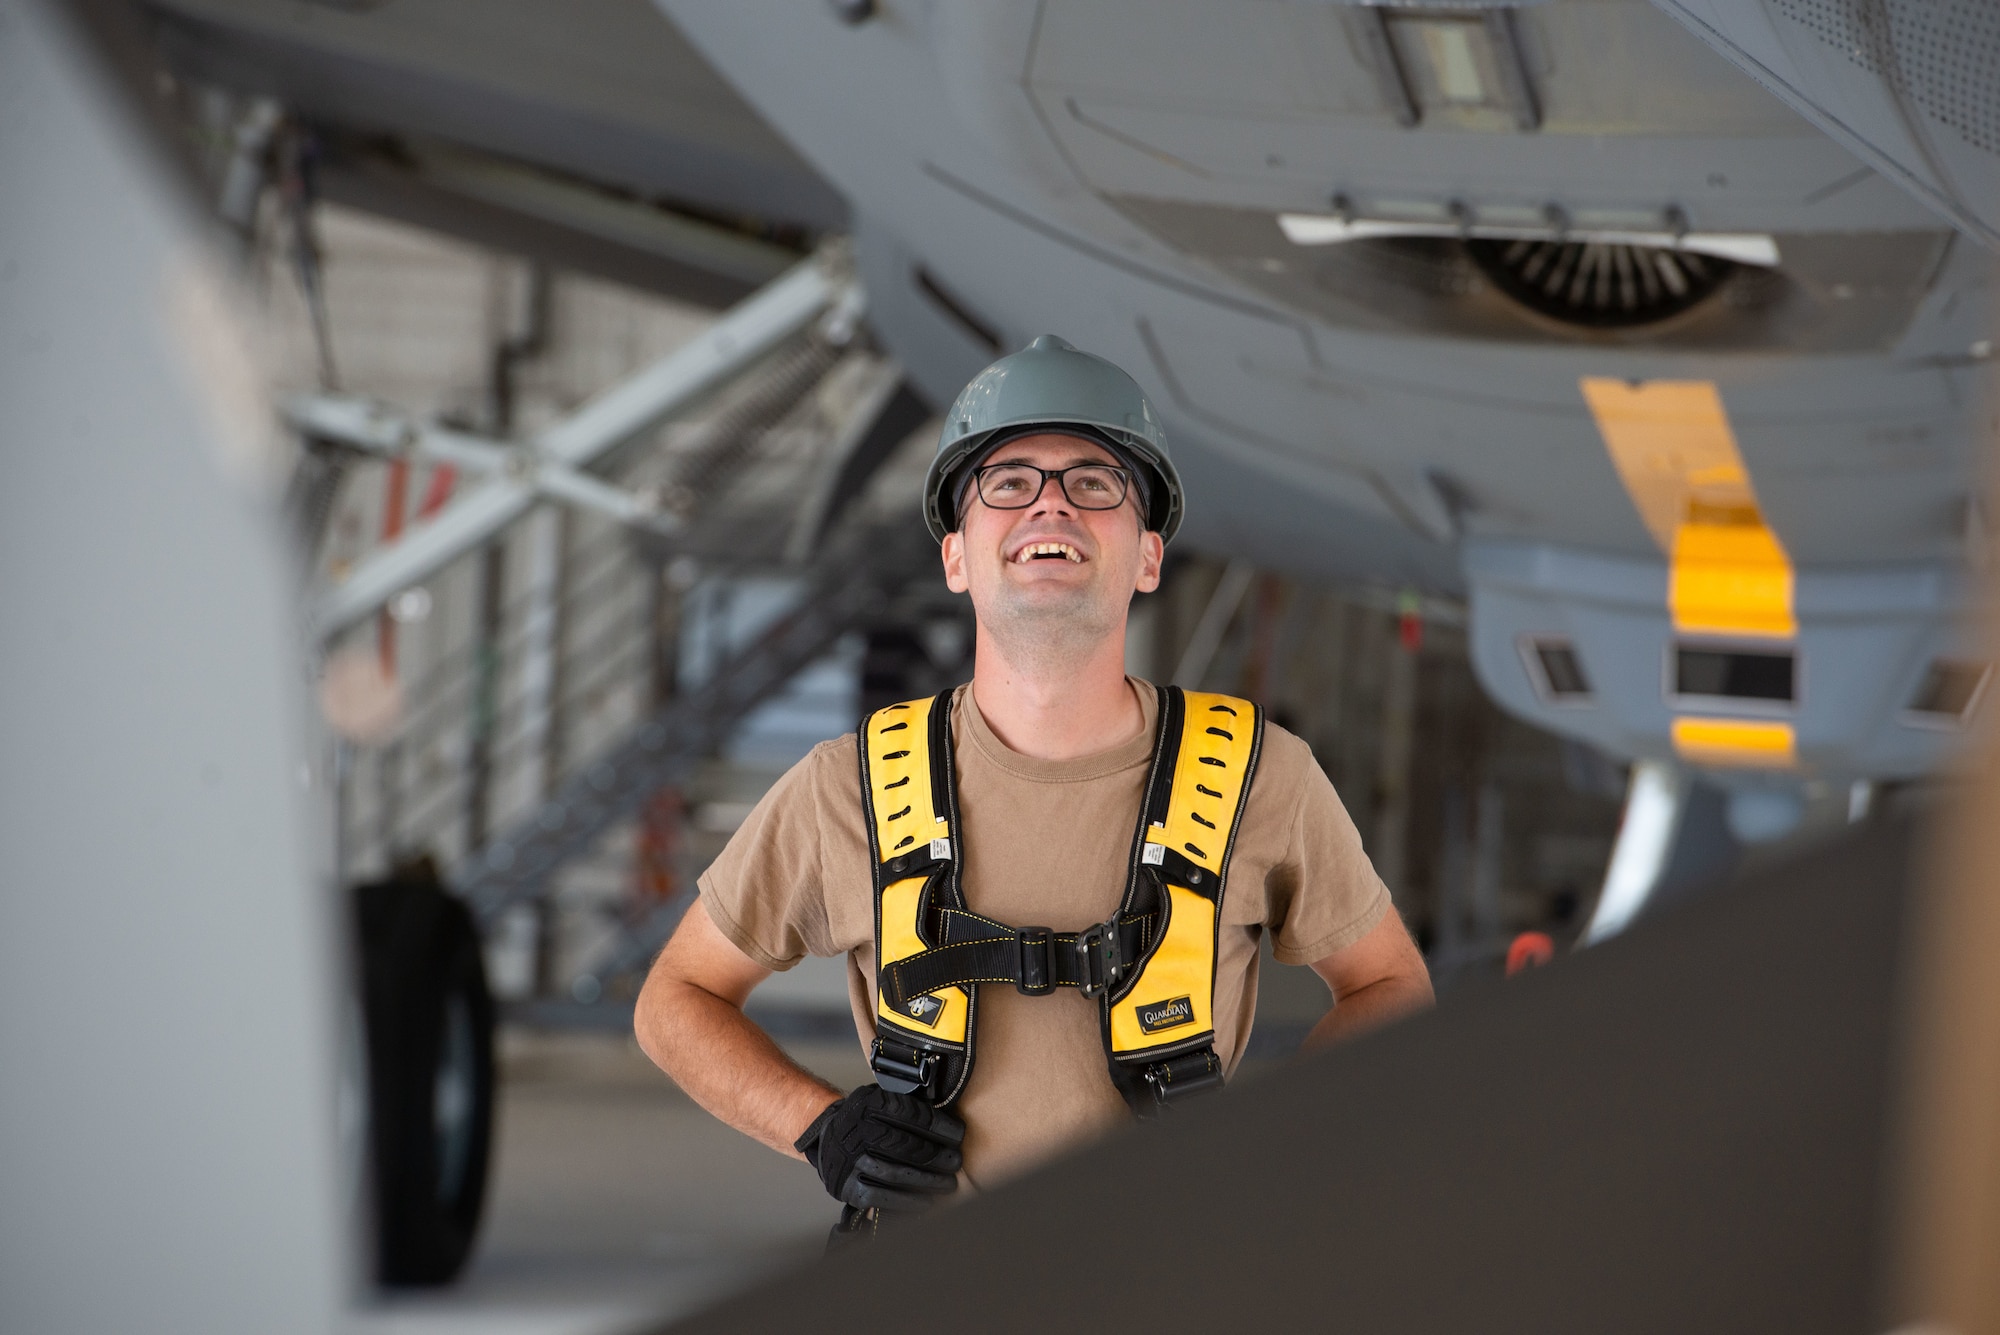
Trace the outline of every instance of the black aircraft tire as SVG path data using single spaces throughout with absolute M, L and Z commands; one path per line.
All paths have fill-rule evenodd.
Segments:
M 414 876 L 362 886 L 355 891 L 368 1047 L 369 1103 L 377 1278 L 385 1285 L 439 1285 L 455 1279 L 471 1253 L 484 1201 L 491 1138 L 494 1090 L 493 1011 L 476 930 L 466 907 L 431 878 Z

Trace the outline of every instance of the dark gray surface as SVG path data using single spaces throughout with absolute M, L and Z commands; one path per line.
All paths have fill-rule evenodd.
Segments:
M 1692 903 L 1603 946 L 1515 980 L 1461 991 L 1447 1007 L 1070 1158 L 1003 1190 L 911 1226 L 865 1253 L 787 1277 L 675 1328 L 686 1333 L 756 1329 L 876 1332 L 948 1313 L 954 1331 L 1209 1331 L 1245 1328 L 1516 1332 L 1857 1332 L 1874 1329 L 1887 1101 L 1906 873 L 1915 837 L 1909 825 L 1877 826 L 1722 895 Z

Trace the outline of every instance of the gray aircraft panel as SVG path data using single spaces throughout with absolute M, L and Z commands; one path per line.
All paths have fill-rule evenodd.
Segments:
M 1321 211 L 1333 189 L 1345 190 L 1363 207 L 1403 197 L 1440 204 L 1455 194 L 1487 210 L 1524 209 L 1531 218 L 1553 199 L 1580 217 L 1606 210 L 1652 215 L 1677 202 L 1700 227 L 1729 230 L 1818 227 L 1886 230 L 1923 226 L 1922 213 L 1892 191 L 1849 188 L 1862 164 L 1749 80 L 1736 76 L 1659 14 L 1633 3 L 1545 6 L 1519 11 L 1514 22 L 1531 49 L 1560 40 L 1561 60 L 1527 53 L 1546 112 L 1538 134 L 1519 135 L 1510 119 L 1453 123 L 1444 107 L 1426 113 L 1422 154 L 1408 154 L 1408 138 L 1378 97 L 1356 96 L 1368 86 L 1343 27 L 1362 20 L 1341 5 L 1258 7 L 1246 12 L 1199 6 L 1149 8 L 1142 42 L 1119 8 L 1085 0 L 1046 5 L 1029 68 L 1029 90 L 1079 176 L 1104 193 Z M 1346 90 L 1348 105 L 1337 105 L 1321 89 Z
M 1990 352 L 1994 330 L 1994 312 L 2000 309 L 2000 291 L 1991 252 L 1970 238 L 1956 237 L 1933 277 L 1931 287 L 1893 351 L 1898 359 L 1915 362 L 1929 359 L 1960 366 L 1977 359 L 1982 349 Z
M 1644 526 L 1585 400 L 1582 377 L 1707 382 L 1719 393 L 1766 522 L 1798 568 L 1797 592 L 1869 569 L 1946 572 L 1963 560 L 1981 394 L 1909 349 L 1947 349 L 1983 325 L 1939 286 L 1981 290 L 1991 266 L 1964 262 L 1935 221 L 1776 100 L 1639 4 L 1549 4 L 1520 12 L 1526 63 L 1559 114 L 1528 134 L 1451 107 L 1406 130 L 1359 88 L 1350 14 L 1323 6 L 1133 7 L 1110 0 L 1050 0 L 1030 22 L 987 6 L 885 7 L 880 21 L 810 37 L 811 17 L 752 6 L 726 14 L 661 0 L 715 63 L 921 266 L 1010 342 L 1046 326 L 1124 362 L 1156 393 L 1196 490 L 1190 541 L 1294 549 L 1289 561 L 1395 580 L 1459 556 L 1475 600 L 1476 659 L 1495 693 L 1526 716 L 1625 754 L 1666 754 L 1678 707 L 1662 689 L 1663 658 L 1675 636 L 1659 539 Z M 1486 220 L 1558 202 L 1573 226 L 1632 226 L 1676 207 L 1689 225 L 1771 233 L 1779 268 L 1738 274 L 1724 296 L 1660 327 L 1592 332 L 1533 317 L 1445 260 L 1368 243 L 1314 249 L 1286 239 L 1279 212 L 1330 212 L 1336 188 L 1354 210 L 1441 216 L 1455 198 Z M 1792 641 L 1815 690 L 1787 707 L 1800 766 L 1819 773 L 1920 770 L 1945 743 L 1896 716 L 1930 657 L 1955 645 L 1950 582 L 1912 618 L 1889 606 L 1799 629 Z M 1533 693 L 1516 646 L 1542 617 L 1575 624 L 1605 677 L 1589 727 Z M 1639 585 L 1608 602 L 1552 585 L 1515 596 L 1479 567 L 1496 542 L 1561 547 L 1579 564 L 1629 561 Z M 1377 527 L 1395 536 L 1358 554 L 1337 535 Z M 1587 72 L 1566 52 L 1609 51 Z M 1977 337 L 1955 355 L 1977 364 Z
M 1134 24 L 1129 10 L 1086 0 L 1061 0 L 1041 6 L 1031 68 L 1034 81 L 1118 101 L 1170 100 L 1175 105 L 1299 116 L 1347 115 L 1371 124 L 1388 124 L 1389 113 L 1353 37 L 1354 26 L 1370 17 L 1339 3 L 1238 5 L 1221 14 L 1196 0 L 1172 0 L 1147 6 L 1145 24 Z M 1544 7 L 1521 7 L 1514 18 L 1536 83 L 1545 131 L 1628 134 L 1658 127 L 1682 134 L 1807 134 L 1804 122 L 1763 91 L 1705 58 L 1701 47 L 1654 11 L 1614 0 L 1568 1 L 1559 24 L 1546 23 Z
M 525 0 L 412 0 L 362 11 L 260 0 L 168 0 L 160 6 L 163 47 L 178 69 L 193 77 L 277 97 L 288 105 L 356 129 L 416 133 L 485 149 L 627 188 L 822 229 L 845 225 L 845 203 L 641 0 L 567 0 L 560 6 Z
M 1654 0 L 1656 4 L 1719 53 L 1754 76 L 1816 124 L 1969 234 L 2000 246 L 2000 77 L 2000 12 L 1981 0 L 1825 0 L 1748 3 L 1743 0 Z

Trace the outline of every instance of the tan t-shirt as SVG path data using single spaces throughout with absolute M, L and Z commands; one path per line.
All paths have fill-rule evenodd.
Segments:
M 1072 932 L 1109 918 L 1119 906 L 1151 748 L 1158 695 L 1149 683 L 1132 681 L 1147 724 L 1131 741 L 1096 755 L 1057 762 L 1027 757 L 1008 749 L 985 724 L 966 686 L 957 691 L 952 719 L 960 785 L 965 893 L 970 910 L 1010 923 Z M 1214 1011 L 1217 1054 L 1232 1072 L 1248 1041 L 1256 1000 L 1259 937 L 1268 927 L 1279 962 L 1313 963 L 1362 937 L 1388 910 L 1389 900 L 1339 799 L 1303 741 L 1269 724 L 1224 888 Z M 724 935 L 766 968 L 786 970 L 805 955 L 848 955 L 851 1003 L 864 1047 L 873 1040 L 875 983 L 871 868 L 853 733 L 817 746 L 769 791 L 698 884 L 709 913 Z M 973 1074 L 956 1108 L 968 1125 L 964 1170 L 972 1184 L 988 1186 L 1130 1116 L 1108 1075 L 1095 1002 L 1066 987 L 1041 998 L 990 985 L 981 991 Z

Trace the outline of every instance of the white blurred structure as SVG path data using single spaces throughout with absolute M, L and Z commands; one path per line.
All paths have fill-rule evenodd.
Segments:
M 311 866 L 301 648 L 289 633 L 292 573 L 275 525 L 276 459 L 256 378 L 197 229 L 60 12 L 29 0 L 0 1 L 0 450 L 0 997 L 0 1329 L 37 1333 L 331 1331 L 348 1292 L 350 1207 L 337 1166 L 335 929 L 331 903 Z

